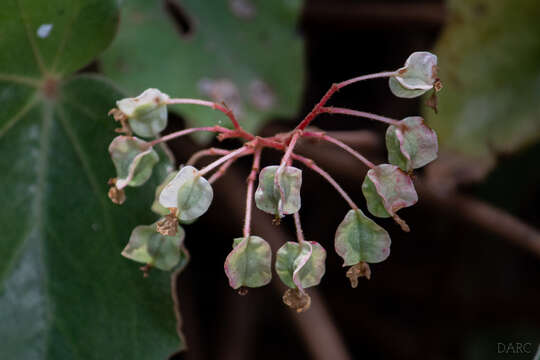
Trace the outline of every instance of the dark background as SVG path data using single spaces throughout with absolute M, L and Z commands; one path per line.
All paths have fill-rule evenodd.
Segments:
M 281 301 L 283 288 L 273 283 L 241 297 L 230 288 L 223 270 L 223 263 L 235 237 L 240 236 L 245 197 L 244 179 L 250 168 L 250 161 L 240 161 L 215 186 L 216 199 L 206 216 L 186 228 L 191 262 L 179 279 L 179 294 L 184 332 L 190 349 L 176 359 L 311 359 L 321 355 L 312 339 L 324 350 L 339 352 L 328 332 L 342 338 L 345 348 L 353 359 L 532 359 L 540 340 L 540 262 L 538 257 L 470 223 L 442 204 L 420 200 L 417 206 L 399 212 L 412 228 L 410 233 L 402 233 L 392 221 L 377 219 L 378 223 L 388 229 L 393 240 L 391 256 L 385 262 L 372 266 L 372 280 L 361 279 L 358 289 L 351 289 L 340 259 L 333 250 L 334 231 L 348 209 L 337 193 L 316 175 L 304 168 L 301 217 L 307 239 L 320 242 L 328 251 L 325 276 L 316 291 L 313 308 L 302 314 L 294 314 Z M 277 119 L 262 132 L 285 131 L 311 109 L 332 83 L 361 74 L 396 68 L 412 51 L 432 49 L 446 19 L 444 3 L 437 1 L 372 2 L 340 1 L 307 1 L 299 31 L 306 39 L 307 78 L 302 108 L 296 119 Z M 484 199 L 535 226 L 540 224 L 538 212 L 540 172 L 534 166 L 540 150 L 538 146 L 499 158 L 499 165 L 483 183 L 461 186 L 460 191 Z M 330 103 L 399 118 L 420 113 L 420 100 L 399 99 L 390 95 L 385 81 L 376 80 L 352 86 L 334 96 Z M 363 204 L 360 185 L 366 170 L 361 163 L 351 162 L 347 154 L 314 144 L 305 144 L 300 147 L 330 171 L 355 200 Z M 281 243 L 291 239 L 294 235 L 292 220 L 287 218 L 279 227 L 271 226 L 271 217 L 255 209 L 253 231 L 270 242 L 275 253 Z M 368 121 L 348 118 L 338 121 L 322 116 L 314 124 L 326 130 L 374 130 L 383 142 L 385 128 Z M 170 143 L 178 162 L 183 163 L 198 146 L 186 139 Z M 384 162 L 385 153 L 382 144 L 374 144 L 363 151 Z M 501 354 L 509 345 L 516 346 L 530 342 L 528 354 Z M 263 165 L 279 161 L 279 154 L 268 149 L 263 155 Z M 525 174 L 528 180 L 515 187 L 509 186 L 515 179 L 516 173 Z M 167 131 L 183 128 L 182 118 L 175 117 Z M 317 320 L 322 314 L 335 326 L 333 330 Z M 235 146 L 233 141 L 219 147 Z

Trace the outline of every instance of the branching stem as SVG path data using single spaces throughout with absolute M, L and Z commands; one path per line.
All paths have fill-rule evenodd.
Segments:
M 370 79 L 379 78 L 385 78 L 397 75 L 397 71 L 392 71 L 390 72 L 383 72 L 365 75 L 353 78 L 336 84 L 332 84 L 330 88 L 315 107 L 311 111 L 302 121 L 295 129 L 304 130 L 314 118 L 321 113 L 321 110 L 334 93 L 344 87 L 354 83 Z

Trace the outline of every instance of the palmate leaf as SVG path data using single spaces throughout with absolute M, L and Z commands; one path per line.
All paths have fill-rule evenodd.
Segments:
M 109 44 L 114 35 L 118 19 L 117 0 L 51 0 L 46 2 L 34 0 L 3 0 L 0 12 L 0 184 L 3 190 L 0 194 L 0 258 L 0 319 L 0 359 L 111 359 L 120 357 L 134 359 L 162 359 L 179 348 L 168 275 L 155 273 L 150 281 L 144 280 L 134 264 L 120 255 L 132 228 L 139 224 L 152 222 L 148 209 L 152 200 L 151 186 L 158 183 L 154 177 L 141 189 L 129 189 L 127 203 L 119 208 L 107 199 L 107 178 L 114 176 L 114 168 L 106 150 L 114 135 L 114 123 L 105 115 L 121 95 L 107 80 L 97 76 L 71 74 L 88 63 Z
M 223 101 L 234 111 L 242 125 L 250 132 L 261 127 L 264 121 L 277 117 L 289 117 L 295 114 L 300 103 L 303 80 L 303 49 L 301 39 L 295 30 L 302 2 L 298 0 L 250 0 L 249 4 L 253 5 L 250 13 L 241 13 L 231 5 L 234 1 L 205 1 L 195 0 L 171 1 L 178 4 L 191 22 L 191 33 L 182 35 L 161 1 L 132 0 L 123 2 L 122 20 L 118 36 L 102 57 L 102 66 L 105 73 L 134 95 L 151 86 L 175 97 L 211 98 L 219 102 Z M 207 109 L 194 106 L 175 106 L 177 110 L 184 116 L 190 126 L 214 125 L 222 119 L 227 124 L 224 116 Z
M 425 112 L 427 123 L 437 131 L 442 149 L 460 156 L 462 169 L 455 169 L 455 174 L 463 174 L 465 169 L 476 174 L 478 168 L 494 164 L 495 154 L 513 152 L 540 139 L 540 107 L 538 101 L 540 90 L 540 24 L 540 7 L 537 0 L 505 0 L 493 1 L 471 0 L 454 0 L 449 2 L 449 22 L 437 43 L 434 52 L 438 54 L 441 67 L 439 75 L 447 91 L 438 100 L 439 113 L 435 114 L 429 109 Z

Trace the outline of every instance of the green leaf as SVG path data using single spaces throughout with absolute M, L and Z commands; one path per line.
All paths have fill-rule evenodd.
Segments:
M 150 225 L 141 225 L 136 227 L 132 232 L 128 243 L 122 252 L 122 256 L 141 263 L 148 264 L 156 268 L 167 271 L 171 270 L 177 266 L 186 255 L 183 252 L 183 244 L 185 236 L 184 230 L 178 225 L 176 235 L 172 236 L 163 235 L 157 231 L 157 223 Z
M 189 0 L 178 1 L 191 26 L 191 34 L 180 34 L 177 26 L 161 1 L 133 0 L 124 2 L 122 18 L 118 36 L 111 47 L 102 58 L 103 71 L 134 95 L 151 86 L 156 87 L 174 97 L 208 98 L 218 102 L 224 101 L 234 112 L 247 131 L 256 131 L 267 121 L 275 117 L 285 118 L 294 116 L 299 108 L 304 80 L 304 67 L 303 44 L 297 32 L 297 26 L 302 2 L 298 0 L 279 0 L 275 1 L 253 0 L 253 12 L 247 18 L 238 13 L 232 1 L 211 1 Z M 188 105 L 174 106 L 187 121 L 188 126 L 210 126 L 227 119 L 209 109 Z
M 0 195 L 0 227 L 2 231 L 0 251 L 0 319 L 0 359 L 34 360 L 57 359 L 112 359 L 120 356 L 132 359 L 164 358 L 185 345 L 179 343 L 170 290 L 170 275 L 155 273 L 150 281 L 143 279 L 136 266 L 119 255 L 132 229 L 139 223 L 152 221 L 147 210 L 151 202 L 152 186 L 158 185 L 155 178 L 140 188 L 133 189 L 133 194 L 122 208 L 107 200 L 107 180 L 116 173 L 106 150 L 114 135 L 114 122 L 106 117 L 107 112 L 122 95 L 103 77 L 71 74 L 88 63 L 111 42 L 117 25 L 117 1 L 63 0 L 38 1 L 22 0 L 4 0 L 0 14 L 0 183 L 4 191 Z M 52 25 L 47 33 L 39 29 L 48 24 Z
M 167 119 L 168 115 L 167 108 L 168 95 L 162 93 L 156 89 L 151 88 L 146 90 L 140 95 L 134 98 L 127 98 L 117 101 L 117 108 L 128 118 L 129 124 L 134 133 L 143 137 L 156 137 L 167 125 Z
M 414 205 L 418 201 L 418 197 L 411 179 L 409 176 L 396 166 L 387 164 L 382 164 L 368 171 L 362 185 L 362 191 L 367 202 L 368 209 L 370 213 L 378 217 L 391 217 L 402 208 Z
M 354 265 L 360 263 L 361 261 L 369 263 L 376 263 L 384 261 L 389 255 L 391 242 L 389 235 L 385 230 L 363 214 L 360 210 L 350 210 L 337 228 L 335 239 L 335 247 L 336 251 L 344 260 L 344 266 Z
M 399 128 L 393 125 L 389 126 L 386 133 L 386 144 L 388 152 L 388 158 L 390 163 L 399 167 L 404 171 L 408 172 L 426 165 L 437 158 L 438 146 L 436 133 L 426 125 L 421 117 L 406 117 L 401 122 L 404 126 Z
M 287 242 L 276 252 L 276 260 L 275 264 L 276 272 L 284 284 L 291 288 L 298 288 L 302 291 L 306 288 L 318 285 L 325 272 L 325 266 L 326 252 L 322 246 L 315 242 L 302 242 L 301 244 L 293 242 Z
M 0 78 L 13 81 L 28 79 L 33 80 L 42 79 L 44 74 L 55 75 L 69 75 L 91 62 L 94 58 L 108 46 L 114 36 L 118 23 L 117 1 L 109 0 L 83 0 L 76 2 L 64 0 L 50 0 L 45 3 L 33 0 L 3 0 L 0 15 L 1 32 L 0 43 Z M 50 31 L 46 32 L 40 31 L 44 25 L 50 25 Z
M 247 238 L 235 238 L 233 244 L 233 249 L 227 257 L 224 266 L 225 272 L 229 280 L 229 284 L 233 289 L 237 289 L 243 286 L 252 288 L 264 286 L 270 282 L 272 277 L 271 270 L 271 249 L 267 242 L 263 239 L 257 236 L 250 236 Z
M 441 148 L 461 157 L 466 163 L 465 168 L 475 169 L 481 164 L 493 164 L 497 153 L 509 153 L 540 140 L 540 107 L 538 101 L 540 90 L 540 29 L 538 0 L 509 0 L 491 1 L 469 0 L 454 0 L 449 3 L 449 20 L 435 48 L 441 63 L 440 77 L 448 90 L 438 100 L 439 113 L 435 115 L 429 110 L 425 112 L 425 118 L 438 133 Z M 455 171 L 463 174 L 464 168 Z
M 405 98 L 411 98 L 418 97 L 434 87 L 434 84 L 437 79 L 437 56 L 434 55 L 428 52 L 413 52 L 407 59 L 404 66 L 398 70 L 398 75 L 389 78 L 389 86 L 393 94 L 398 97 Z
M 152 147 L 148 147 L 146 142 L 135 137 L 125 136 L 117 136 L 111 143 L 109 147 L 109 152 L 116 169 L 117 176 L 116 185 L 117 189 L 122 189 L 127 186 L 141 186 L 149 179 L 152 174 L 152 170 L 155 164 L 159 162 L 159 157 L 156 152 Z
M 280 207 L 284 215 L 295 213 L 300 210 L 301 204 L 300 190 L 302 181 L 302 170 L 291 166 L 286 166 L 280 176 L 279 182 L 283 192 L 283 202 L 278 188 L 275 183 L 275 176 L 279 166 L 268 166 L 260 171 L 259 178 L 259 183 L 255 193 L 255 198 L 256 206 L 261 210 L 273 215 L 279 216 Z
M 208 209 L 211 204 L 213 197 L 213 191 L 211 186 L 206 179 L 201 176 L 196 168 L 192 166 L 184 166 L 178 173 L 165 187 L 161 192 L 159 199 L 160 204 L 166 208 L 177 208 L 179 221 L 189 221 L 194 220 L 204 214 Z

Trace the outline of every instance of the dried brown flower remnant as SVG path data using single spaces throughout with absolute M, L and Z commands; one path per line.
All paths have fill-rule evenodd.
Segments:
M 443 86 L 442 81 L 441 83 L 440 79 L 436 79 L 433 85 L 436 92 L 440 92 L 438 91 L 442 90 Z
M 115 121 L 122 122 L 127 120 L 127 117 L 123 112 L 116 108 L 112 108 L 108 113 L 109 116 L 112 115 Z
M 157 223 L 157 231 L 162 234 L 168 236 L 173 236 L 177 234 L 178 220 L 176 215 L 178 210 L 174 208 L 170 208 L 171 212 L 163 218 Z
M 360 262 L 360 263 L 354 265 L 349 268 L 346 274 L 346 275 L 349 279 L 351 283 L 351 288 L 356 288 L 358 285 L 358 278 L 361 277 L 365 277 L 369 280 L 371 277 L 371 271 L 369 266 L 368 263 L 364 262 Z
M 392 217 L 395 222 L 401 227 L 402 231 L 406 232 L 410 232 L 410 228 L 406 222 L 397 215 L 395 213 Z
M 237 290 L 237 293 L 242 296 L 244 296 L 248 294 L 248 288 L 243 286 L 241 287 Z
M 125 193 L 123 189 L 119 189 L 115 186 L 116 184 L 116 178 L 112 178 L 108 180 L 108 185 L 110 185 L 111 186 L 108 192 L 108 196 L 111 200 L 114 203 L 120 205 L 124 203 L 126 199 Z
M 149 271 L 151 270 L 152 266 L 151 264 L 147 264 L 139 268 L 143 274 L 144 279 L 145 278 L 149 277 Z
M 284 294 L 282 298 L 284 303 L 291 308 L 295 310 L 299 313 L 306 311 L 310 307 L 311 303 L 311 299 L 309 295 L 300 291 L 300 290 L 296 288 L 294 289 L 288 289 Z
M 112 108 L 108 113 L 108 115 L 112 115 L 115 121 L 120 122 L 122 128 L 118 128 L 114 131 L 118 133 L 123 133 L 129 136 L 133 135 L 132 134 L 132 131 L 129 125 L 127 116 L 121 111 L 116 108 Z

